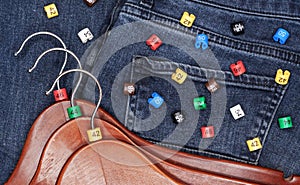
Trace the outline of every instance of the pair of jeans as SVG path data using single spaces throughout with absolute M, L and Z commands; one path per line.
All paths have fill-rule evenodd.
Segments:
M 300 99 L 297 93 L 299 89 L 299 40 L 299 4 L 292 1 L 287 1 L 279 3 L 272 1 L 265 2 L 255 1 L 248 2 L 240 1 L 235 2 L 190 0 L 185 1 L 157 0 L 127 0 L 119 9 L 118 16 L 104 43 L 101 48 L 98 43 L 102 42 L 103 38 L 98 38 L 86 51 L 82 58 L 85 67 L 98 77 L 103 89 L 103 96 L 102 107 L 114 116 L 129 129 L 140 136 L 156 144 L 183 151 L 222 159 L 226 159 L 258 165 L 283 171 L 286 177 L 292 174 L 300 174 L 299 115 L 299 109 L 298 103 Z M 79 96 L 92 99 L 96 96 L 93 82 L 86 79 L 82 86 L 82 91 Z M 277 29 L 282 27 L 290 32 L 290 38 L 283 46 L 272 38 Z M 280 85 L 275 82 L 276 73 L 278 69 L 289 70 L 291 74 L 288 85 Z M 195 48 L 195 41 L 197 34 L 207 34 L 209 38 L 209 48 L 205 50 Z M 240 76 L 234 76 L 230 69 L 230 65 L 242 59 L 246 69 L 246 73 Z M 155 51 L 151 50 L 145 42 L 152 34 L 156 34 L 164 43 Z M 194 14 L 196 18 L 193 26 L 189 28 L 179 23 L 184 11 Z M 183 84 L 179 84 L 170 78 L 178 67 L 187 73 L 188 77 Z M 159 109 L 151 107 L 148 102 L 154 92 L 160 95 L 165 101 Z M 202 96 L 206 98 L 207 108 L 202 111 L 196 111 L 193 106 L 193 99 Z M 278 118 L 292 116 L 293 127 L 289 129 L 279 129 Z M 230 25 L 236 22 L 243 22 L 245 29 L 245 33 L 241 35 L 233 35 Z M 262 145 L 262 149 L 250 152 L 246 142 L 254 138 L 259 138 Z M 200 128 L 206 126 L 214 126 L 215 134 L 214 138 L 202 138 Z M 214 93 L 209 93 L 204 84 L 213 77 L 221 87 Z M 229 109 L 239 104 L 246 115 L 235 121 Z M 130 96 L 124 94 L 123 89 L 124 83 L 135 83 L 135 94 Z M 174 123 L 172 116 L 177 111 L 182 111 L 185 117 L 185 122 L 178 124 Z
M 72 51 L 80 58 L 80 57 L 92 42 L 92 40 L 84 45 L 76 34 L 87 26 L 93 34 L 95 39 L 104 33 L 111 21 L 111 16 L 118 2 L 110 0 L 102 0 L 95 3 L 93 7 L 89 7 L 82 1 L 33 1 L 29 0 L 15 1 L 8 1 L 2 0 L 0 4 L 0 31 L 0 75 L 1 79 L 0 84 L 0 88 L 2 92 L 0 95 L 0 157 L 0 184 L 4 184 L 9 177 L 16 165 L 21 153 L 28 132 L 34 121 L 45 108 L 54 103 L 54 98 L 45 96 L 45 92 L 51 85 L 57 76 L 64 61 L 64 52 L 52 52 L 43 57 L 37 67 L 32 73 L 28 73 L 28 69 L 32 66 L 39 55 L 46 50 L 55 47 L 62 47 L 60 42 L 52 37 L 46 36 L 36 36 L 29 40 L 20 54 L 16 58 L 14 55 L 26 38 L 33 33 L 41 31 L 49 31 L 59 36 L 65 43 L 68 49 Z M 51 3 L 55 3 L 58 10 L 59 15 L 49 20 L 44 11 L 44 6 Z M 73 78 L 71 74 L 61 79 L 61 87 L 65 87 L 68 91 L 70 97 L 72 90 L 72 84 Z M 69 54 L 66 70 L 78 67 L 76 61 Z

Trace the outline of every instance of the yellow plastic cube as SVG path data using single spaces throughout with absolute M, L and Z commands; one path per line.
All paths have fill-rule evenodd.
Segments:
M 179 84 L 182 84 L 185 80 L 187 77 L 187 73 L 179 68 L 177 68 L 175 72 L 176 73 L 173 73 L 171 78 Z
M 247 143 L 248 147 L 250 152 L 258 150 L 262 148 L 262 146 L 259 138 L 257 137 L 251 140 L 248 140 Z
M 47 15 L 47 16 L 49 19 L 55 17 L 59 15 L 58 12 L 58 11 L 55 4 L 53 3 L 45 6 L 44 5 L 44 9 Z
M 284 74 L 282 69 L 278 69 L 276 74 L 275 81 L 277 83 L 281 85 L 286 85 L 288 82 L 290 76 L 290 72 L 287 70 L 284 71 Z
M 98 127 L 99 128 L 92 129 L 87 131 L 89 141 L 92 142 L 97 141 L 102 139 L 102 136 L 100 128 Z
M 196 18 L 194 14 L 189 14 L 188 12 L 184 12 L 181 18 L 180 23 L 185 26 L 187 27 L 191 27 L 195 19 Z

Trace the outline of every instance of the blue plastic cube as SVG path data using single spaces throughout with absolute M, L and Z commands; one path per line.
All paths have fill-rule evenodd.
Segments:
M 196 37 L 196 38 L 195 46 L 198 50 L 202 44 L 202 50 L 204 50 L 208 48 L 208 36 L 204 34 L 198 34 Z
M 164 100 L 158 93 L 154 92 L 152 94 L 152 98 L 149 98 L 148 101 L 149 104 L 156 108 L 158 108 L 163 104 Z
M 289 35 L 290 35 L 288 31 L 282 28 L 279 28 L 276 32 L 274 36 L 273 35 L 273 40 L 277 42 L 279 41 L 280 44 L 285 44 L 285 43 L 289 37 Z

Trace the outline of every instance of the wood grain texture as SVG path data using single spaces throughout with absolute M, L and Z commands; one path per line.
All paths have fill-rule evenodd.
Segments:
M 123 158 L 122 164 L 134 171 L 133 166 L 145 166 L 145 161 L 147 161 L 147 166 L 153 170 L 147 171 L 147 178 L 140 175 L 139 178 L 143 177 L 145 181 L 150 182 L 156 178 L 157 174 L 160 174 L 161 178 L 166 179 L 172 183 L 176 182 L 176 184 L 200 184 L 204 181 L 210 184 L 225 184 L 230 182 L 230 184 L 254 184 L 232 178 L 231 179 L 213 174 L 203 172 L 199 170 L 193 170 L 179 165 L 175 165 L 160 159 L 138 146 L 121 131 L 114 126 L 105 121 L 99 119 L 95 119 L 95 126 L 100 128 L 103 136 L 103 140 L 123 142 L 122 146 L 126 143 L 135 148 L 136 151 L 139 151 L 139 156 L 143 158 L 143 161 L 130 160 L 124 155 L 120 158 Z M 82 117 L 75 120 L 71 120 L 58 129 L 51 137 L 48 141 L 43 151 L 36 174 L 30 184 L 48 185 L 55 184 L 58 178 L 63 166 L 67 163 L 68 159 L 77 154 L 81 150 L 80 148 L 89 146 L 88 140 L 86 132 L 90 127 L 90 117 Z M 91 169 L 79 166 L 76 169 L 72 167 L 72 169 L 76 171 L 68 170 L 68 175 L 69 179 L 76 179 L 78 173 L 85 174 L 85 172 L 97 168 L 90 165 Z M 84 176 L 83 181 L 88 184 L 88 179 L 96 179 L 101 177 L 91 173 L 89 173 Z M 93 153 L 92 156 L 84 155 L 84 158 L 75 158 L 80 160 L 79 164 L 85 164 L 84 166 L 92 162 L 84 160 L 93 158 Z M 104 156 L 109 159 L 111 155 L 115 149 L 110 147 L 105 153 L 110 153 Z M 140 180 L 132 179 L 131 184 L 139 184 Z M 125 174 L 126 171 L 118 171 L 116 167 L 114 173 Z M 63 184 L 69 184 L 72 182 L 64 181 Z M 77 180 L 77 184 L 81 184 L 81 180 Z M 124 180 L 128 177 L 124 174 Z M 106 176 L 113 175 L 111 174 L 106 174 Z M 183 172 L 184 173 L 176 174 L 179 172 Z M 102 181 L 104 177 L 102 177 L 100 181 Z
M 45 184 L 54 185 L 58 177 L 60 171 L 67 160 L 73 153 L 81 147 L 88 144 L 88 140 L 86 132 L 90 127 L 90 118 L 79 118 L 74 120 L 69 121 L 57 130 L 55 132 L 50 138 L 46 144 L 43 151 L 41 158 L 40 158 L 38 167 L 36 172 L 30 184 L 34 185 L 37 184 Z M 97 120 L 95 123 L 96 126 L 99 126 L 101 121 Z
M 119 184 L 167 184 L 184 184 L 180 181 L 176 181 L 163 172 L 137 149 L 131 145 L 115 140 L 102 140 L 82 148 L 75 153 L 69 160 L 60 174 L 57 184 L 79 185 L 80 184 L 89 185 Z

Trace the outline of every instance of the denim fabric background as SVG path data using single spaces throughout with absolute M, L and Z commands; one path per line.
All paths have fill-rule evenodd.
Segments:
M 226 110 L 225 117 L 219 118 L 216 122 L 224 118 L 220 133 L 212 144 L 206 149 L 201 151 L 199 147 L 200 138 L 199 127 L 207 124 L 210 108 L 205 114 L 201 114 L 194 133 L 184 148 L 179 148 L 185 151 L 255 164 L 283 171 L 287 177 L 292 174 L 300 174 L 299 116 L 299 71 L 299 44 L 300 38 L 299 31 L 299 4 L 291 1 L 276 2 L 272 1 L 263 2 L 259 1 L 238 1 L 234 3 L 229 3 L 225 1 L 202 1 L 198 0 L 180 1 L 144 1 L 146 2 L 155 2 L 149 6 L 141 5 L 139 0 L 128 0 L 122 8 L 119 16 L 115 24 L 115 29 L 126 27 L 127 34 L 116 34 L 112 31 L 106 43 L 102 54 L 110 48 L 119 48 L 110 58 L 84 56 L 86 57 L 85 66 L 89 68 L 93 67 L 94 74 L 98 74 L 101 68 L 99 79 L 104 88 L 104 96 L 105 100 L 102 104 L 107 110 L 116 116 L 131 130 L 150 141 L 172 148 L 176 148 L 181 139 L 186 139 L 185 134 L 187 129 L 180 125 L 183 134 L 178 138 L 161 142 L 168 137 L 176 127 L 171 121 L 170 114 L 174 110 L 182 108 L 176 100 L 178 96 L 174 83 L 154 77 L 140 80 L 137 84 L 137 94 L 132 96 L 121 112 L 114 112 L 113 106 L 123 106 L 125 97 L 121 95 L 122 82 L 117 86 L 111 85 L 120 80 L 125 82 L 138 73 L 138 70 L 127 71 L 124 76 L 117 76 L 126 66 L 134 61 L 134 55 L 149 57 L 154 56 L 164 58 L 174 63 L 154 68 L 145 69 L 147 74 L 164 73 L 170 75 L 172 67 L 177 65 L 190 71 L 184 64 L 192 65 L 195 71 L 190 70 L 195 82 L 199 76 L 198 91 L 199 95 L 207 94 L 208 103 L 212 102 L 210 96 L 202 85 L 206 81 L 198 70 L 195 61 L 178 46 L 174 47 L 176 42 L 188 43 L 193 49 L 194 39 L 197 33 L 205 33 L 209 35 L 210 48 L 217 60 L 222 73 L 230 75 L 225 78 L 227 94 Z M 166 117 L 159 119 L 150 115 L 159 111 L 152 112 L 151 108 L 147 104 L 147 100 L 153 91 L 157 91 L 169 101 L 160 111 L 167 111 Z M 285 86 L 278 85 L 273 81 L 278 68 L 287 69 L 292 73 L 289 84 Z M 281 45 L 273 41 L 272 36 L 280 26 L 290 31 L 291 36 L 285 45 Z M 240 77 L 233 77 L 228 65 L 242 59 L 247 69 L 247 74 Z M 153 33 L 157 33 L 165 43 L 156 51 L 150 50 L 144 41 Z M 191 28 L 186 28 L 179 23 L 183 11 L 195 14 L 197 18 Z M 249 153 L 245 141 L 258 136 L 263 143 L 263 149 Z M 292 116 L 294 125 L 293 129 L 279 130 L 277 118 L 288 115 Z M 239 103 L 243 106 L 246 116 L 239 120 L 234 120 L 229 112 L 229 108 Z M 243 20 L 246 28 L 244 35 L 233 36 L 230 29 L 230 23 Z M 200 66 L 204 71 L 211 68 L 210 60 Z M 148 118 L 154 118 L 153 126 L 141 121 Z M 89 49 L 90 53 L 99 50 L 96 44 Z M 94 93 L 88 90 L 83 93 L 87 97 L 91 97 Z M 134 22 L 141 22 L 145 25 L 137 28 Z M 120 96 L 113 96 L 113 91 L 118 91 Z M 117 105 L 114 101 L 123 103 Z M 131 44 L 130 40 L 137 40 Z M 169 41 L 173 38 L 173 43 Z M 161 123 L 156 123 L 157 119 Z M 211 72 L 215 74 L 220 72 Z
M 35 32 L 42 31 L 48 31 L 60 36 L 68 48 L 72 51 L 80 58 L 91 42 L 86 44 L 82 44 L 77 34 L 82 28 L 88 27 L 96 38 L 103 34 L 109 24 L 112 11 L 117 2 L 116 0 L 102 0 L 98 2 L 91 8 L 86 5 L 83 0 L 73 0 L 55 1 L 41 0 L 36 1 L 30 0 L 24 0 L 14 1 L 0 0 L 0 79 L 0 87 L 1 90 L 0 99 L 0 185 L 5 182 L 15 167 L 22 149 L 27 134 L 32 124 L 36 118 L 43 110 L 54 102 L 53 96 L 45 97 L 45 92 L 53 81 L 57 76 L 64 60 L 64 52 L 53 52 L 46 55 L 36 69 L 32 73 L 28 73 L 28 69 L 32 66 L 39 55 L 47 49 L 54 47 L 61 47 L 61 45 L 55 38 L 48 36 L 36 36 L 28 42 L 22 52 L 16 58 L 14 55 L 26 37 Z M 49 20 L 44 11 L 43 7 L 51 3 L 55 3 L 60 15 Z M 70 94 L 71 90 L 73 77 L 72 74 L 61 80 L 61 87 L 66 87 Z M 76 61 L 69 55 L 67 69 L 78 67 Z
M 299 136 L 300 130 L 299 107 L 300 77 L 299 73 L 300 29 L 299 23 L 300 5 L 294 1 L 245 1 L 241 0 L 233 2 L 229 1 L 202 1 L 198 0 L 180 1 L 155 1 L 153 9 L 149 9 L 139 5 L 137 1 L 129 1 L 122 9 L 115 27 L 131 22 L 145 20 L 151 20 L 160 22 L 160 26 L 170 30 L 177 30 L 179 34 L 187 35 L 192 43 L 195 35 L 203 32 L 209 34 L 210 47 L 217 58 L 222 70 L 228 71 L 229 64 L 239 59 L 243 60 L 250 74 L 268 78 L 274 76 L 278 68 L 289 69 L 292 74 L 289 85 L 286 91 L 282 91 L 284 95 L 279 107 L 270 114 L 263 114 L 270 121 L 266 124 L 262 122 L 258 126 L 267 125 L 267 133 L 262 133 L 264 137 L 264 146 L 258 157 L 245 155 L 241 155 L 241 150 L 233 151 L 229 150 L 223 151 L 226 155 L 232 152 L 236 152 L 235 157 L 246 156 L 245 160 L 259 165 L 284 171 L 287 176 L 291 174 L 300 174 L 300 149 Z M 35 118 L 48 106 L 54 102 L 53 97 L 45 97 L 45 91 L 57 76 L 65 54 L 61 52 L 48 54 L 41 62 L 37 69 L 30 74 L 27 72 L 40 53 L 49 48 L 60 46 L 60 43 L 51 37 L 43 36 L 36 37 L 27 43 L 24 50 L 15 58 L 14 55 L 24 39 L 31 34 L 38 31 L 49 31 L 55 33 L 63 39 L 69 49 L 81 57 L 91 44 L 96 51 L 101 48 L 98 43 L 89 42 L 83 45 L 77 36 L 78 32 L 85 27 L 89 27 L 96 39 L 105 31 L 109 23 L 111 14 L 116 2 L 111 0 L 100 0 L 91 9 L 82 1 L 69 0 L 65 1 L 9 1 L 1 0 L 0 23 L 1 27 L 0 42 L 0 86 L 1 90 L 0 99 L 1 108 L 0 135 L 0 184 L 5 182 L 14 168 L 19 158 L 27 134 Z M 173 62 L 180 63 L 194 64 L 193 59 L 184 60 L 187 56 L 175 48 L 164 45 L 157 52 L 153 52 L 142 42 L 122 49 L 111 58 L 104 71 L 99 77 L 104 93 L 104 97 L 101 106 L 113 115 L 122 113 L 115 113 L 112 108 L 111 101 L 111 89 L 117 73 L 125 66 L 133 60 L 133 55 L 155 56 L 161 56 Z M 272 36 L 278 27 L 283 27 L 290 31 L 291 36 L 285 46 L 272 41 Z M 191 29 L 186 28 L 178 23 L 183 11 L 194 13 L 197 17 L 196 21 Z M 241 36 L 232 36 L 229 28 L 230 22 L 244 20 L 246 27 L 246 33 Z M 294 125 L 293 129 L 283 131 L 278 128 L 277 117 L 292 115 Z M 59 16 L 52 19 L 47 18 L 43 9 L 44 5 L 55 2 L 59 12 Z M 67 87 L 70 93 L 73 79 L 72 75 L 61 80 L 61 87 Z M 69 57 L 68 69 L 76 67 L 75 60 Z M 116 44 L 128 35 L 124 34 L 124 37 L 113 40 Z M 264 104 L 258 101 L 250 104 L 258 103 L 258 110 Z M 137 133 L 151 140 L 146 133 Z M 248 95 L 239 90 L 241 98 Z M 240 101 L 233 102 L 227 102 L 227 107 Z M 246 114 L 252 115 L 251 110 L 246 108 Z M 211 149 L 221 153 L 220 147 Z M 197 140 L 191 140 L 190 146 L 197 146 L 192 143 Z M 88 97 L 90 92 L 81 92 Z M 266 104 L 272 110 L 273 104 Z M 248 127 L 238 127 L 242 130 Z M 271 88 L 270 92 L 275 92 Z

